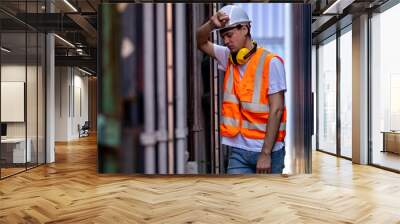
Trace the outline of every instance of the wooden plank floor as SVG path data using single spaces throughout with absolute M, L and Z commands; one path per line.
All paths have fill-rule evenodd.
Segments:
M 279 176 L 242 176 L 154 177 L 113 175 L 100 175 L 96 173 L 96 140 L 91 137 L 67 144 L 57 144 L 56 163 L 40 167 L 7 179 L 0 181 L 0 223 L 175 223 L 375 223 L 400 223 L 400 175 L 372 167 L 353 165 L 348 161 L 320 153 L 313 153 L 313 175 L 297 175 L 286 178 Z
M 1 173 L 2 177 L 6 177 L 12 175 L 26 170 L 25 167 L 21 167 L 13 168 L 15 167 L 8 168 L 9 167 L 5 168 L 1 168 Z

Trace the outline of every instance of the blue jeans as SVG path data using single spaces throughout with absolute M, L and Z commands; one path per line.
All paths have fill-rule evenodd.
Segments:
M 256 173 L 256 168 L 257 162 L 260 152 L 254 152 L 234 147 L 228 146 L 229 152 L 229 158 L 227 172 L 229 174 L 247 174 Z M 271 173 L 277 174 L 282 172 L 284 168 L 285 147 L 279 150 L 271 153 Z

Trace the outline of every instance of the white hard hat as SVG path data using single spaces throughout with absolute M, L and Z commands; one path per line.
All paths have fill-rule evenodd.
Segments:
M 233 27 L 239 24 L 250 23 L 251 23 L 247 14 L 242 8 L 236 5 L 229 5 L 222 7 L 219 11 L 224 13 L 229 16 L 229 20 L 227 24 L 225 24 L 225 26 L 218 29 L 217 30 Z

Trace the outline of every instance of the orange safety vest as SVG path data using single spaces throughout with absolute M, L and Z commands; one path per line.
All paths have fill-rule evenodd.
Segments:
M 268 87 L 269 89 L 269 67 L 271 59 L 276 57 L 283 62 L 283 59 L 276 55 L 269 52 L 260 47 L 249 60 L 242 79 L 240 77 L 238 66 L 234 65 L 229 60 L 224 79 L 224 92 L 222 108 L 222 116 L 220 122 L 221 135 L 227 137 L 233 137 L 240 133 L 247 138 L 254 139 L 263 139 L 265 138 L 269 114 Z M 286 123 L 287 113 L 285 107 L 282 116 L 279 130 L 275 141 L 283 141 L 286 135 Z

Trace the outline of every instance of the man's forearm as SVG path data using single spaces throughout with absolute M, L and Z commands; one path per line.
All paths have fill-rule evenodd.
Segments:
M 212 22 L 208 21 L 205 23 L 197 29 L 196 37 L 197 39 L 197 45 L 200 46 L 203 44 L 207 43 L 209 36 L 210 32 L 215 28 Z
M 280 126 L 281 117 L 283 113 L 283 109 L 277 109 L 270 112 L 268 120 L 266 136 L 265 137 L 262 152 L 269 155 L 270 154 L 275 143 L 276 137 L 278 133 Z

